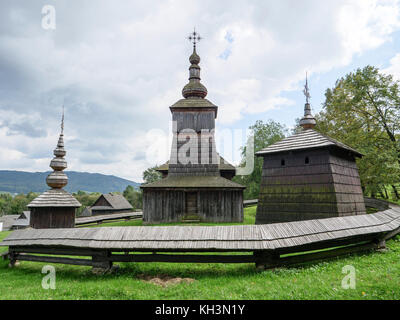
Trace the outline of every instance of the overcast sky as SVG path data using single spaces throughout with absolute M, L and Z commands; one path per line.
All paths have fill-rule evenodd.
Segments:
M 314 112 L 320 111 L 326 88 L 333 87 L 336 79 L 357 68 L 370 64 L 400 76 L 400 28 L 399 1 L 352 0 L 220 1 L 189 1 L 60 0 L 54 1 L 28 0 L 2 0 L 0 6 L 0 170 L 47 171 L 59 133 L 62 105 L 65 105 L 65 137 L 69 170 L 111 174 L 140 182 L 144 169 L 168 160 L 169 143 L 161 137 L 161 132 L 168 133 L 171 116 L 169 106 L 181 98 L 181 91 L 188 78 L 189 57 L 192 47 L 186 38 L 194 26 L 204 39 L 198 45 L 202 82 L 208 89 L 208 99 L 218 106 L 217 130 L 246 129 L 258 119 L 265 120 L 272 119 L 290 127 L 303 114 L 304 98 L 302 91 L 307 70 L 310 76 L 311 101 Z M 48 15 L 41 12 L 45 4 L 55 7 L 55 30 L 43 28 L 42 21 Z M 225 155 L 231 160 L 237 160 L 234 153 Z

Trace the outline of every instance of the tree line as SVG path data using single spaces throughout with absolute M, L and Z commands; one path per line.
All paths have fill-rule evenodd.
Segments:
M 27 207 L 28 204 L 40 194 L 31 192 L 27 194 L 22 193 L 14 196 L 8 193 L 0 193 L 0 215 L 11 214 L 15 215 L 20 214 L 24 211 L 30 211 Z M 86 207 L 92 206 L 95 202 L 102 194 L 98 192 L 92 192 L 78 191 L 78 192 L 71 194 L 83 205 L 75 211 L 78 217 Z M 116 194 L 122 194 L 128 201 L 134 209 L 142 209 L 142 195 L 141 191 L 137 190 L 132 186 L 128 185 L 122 193 L 118 192 L 113 192 Z

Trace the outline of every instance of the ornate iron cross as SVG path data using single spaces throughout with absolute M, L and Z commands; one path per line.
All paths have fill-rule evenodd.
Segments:
M 199 42 L 202 38 L 195 30 L 194 28 L 194 31 L 188 36 L 188 40 L 192 42 L 194 47 L 196 47 L 197 42 Z
M 308 83 L 308 75 L 306 72 L 306 82 L 303 92 L 306 98 L 306 103 L 309 103 L 309 101 L 311 97 L 309 90 Z
M 63 103 L 62 110 L 62 115 L 61 128 L 61 132 L 63 135 L 64 127 L 64 105 Z

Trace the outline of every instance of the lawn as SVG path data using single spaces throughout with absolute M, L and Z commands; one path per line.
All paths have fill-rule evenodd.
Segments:
M 400 299 L 400 236 L 387 243 L 389 251 L 349 256 L 328 261 L 310 264 L 300 267 L 262 271 L 257 271 L 253 264 L 234 265 L 228 264 L 183 264 L 153 263 L 119 264 L 120 268 L 114 274 L 94 275 L 89 267 L 54 265 L 56 269 L 56 290 L 44 290 L 41 285 L 43 275 L 41 271 L 45 263 L 22 262 L 13 269 L 8 268 L 8 261 L 0 261 L 0 299 L 196 299 L 318 299 Z M 341 285 L 343 277 L 342 268 L 347 265 L 356 267 L 356 289 L 343 289 Z M 246 223 L 254 220 L 255 208 L 246 208 Z M 133 225 L 141 222 L 129 221 L 104 225 L 103 227 L 114 225 Z M 173 279 L 168 282 L 159 283 L 152 278 L 162 278 L 167 276 Z M 0 232 L 0 240 L 4 238 L 10 232 Z M 184 279 L 181 283 L 178 278 Z

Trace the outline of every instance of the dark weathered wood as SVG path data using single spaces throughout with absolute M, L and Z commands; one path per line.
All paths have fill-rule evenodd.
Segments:
M 95 264 L 91 261 L 93 260 L 85 259 L 72 258 L 60 257 L 38 256 L 34 255 L 18 254 L 16 254 L 14 259 L 20 261 L 28 261 L 39 262 L 52 263 L 56 263 L 72 265 L 92 266 Z
M 110 258 L 111 261 L 116 262 L 155 262 L 178 263 L 251 263 L 255 262 L 255 258 L 251 255 L 179 255 L 157 254 L 131 254 L 127 255 L 113 254 Z
M 365 206 L 368 207 L 377 209 L 381 211 L 386 210 L 389 208 L 389 203 L 386 201 L 380 199 L 376 199 L 372 198 L 364 197 Z
M 327 240 L 328 241 L 308 243 L 304 245 L 295 246 L 288 248 L 279 248 L 274 250 L 281 255 L 290 254 L 300 252 L 314 251 L 321 250 L 329 248 L 345 246 L 351 245 L 357 243 L 361 243 L 366 242 L 373 243 L 377 239 L 378 235 L 377 233 L 373 233 L 369 234 L 357 235 L 350 237 Z
M 354 157 L 340 150 L 327 148 L 301 150 L 268 154 L 264 155 L 263 171 L 256 217 L 256 224 L 262 224 L 317 219 L 353 215 L 360 215 L 366 213 L 360 181 Z
M 386 234 L 383 238 L 383 240 L 388 240 L 399 234 L 400 234 L 400 228 L 398 228 Z
M 174 222 L 181 221 L 185 215 L 196 213 L 200 220 L 206 222 L 243 222 L 243 192 L 240 190 L 197 190 L 197 203 L 191 202 L 197 206 L 197 211 L 192 207 L 188 212 L 187 208 L 186 197 L 187 193 L 193 194 L 193 190 L 176 190 L 144 190 L 143 195 L 143 223 L 149 223 Z
M 83 256 L 92 256 L 103 252 L 103 250 L 98 250 L 83 248 L 64 248 L 48 246 L 43 247 L 37 246 L 27 247 L 29 246 L 20 246 L 16 247 L 10 247 L 10 250 L 15 253 L 27 253 L 42 254 L 65 255 L 69 255 L 74 256 L 72 255 Z
M 256 206 L 258 203 L 258 199 L 253 199 L 255 200 L 244 200 L 243 202 L 243 206 L 244 208 L 252 206 Z
M 357 253 L 361 252 L 370 251 L 374 249 L 377 249 L 377 245 L 373 243 L 365 243 L 367 244 L 362 244 L 354 246 L 347 247 L 330 250 L 313 253 L 309 253 L 307 254 L 284 257 L 279 259 L 279 264 L 280 266 L 300 264 L 307 262 L 319 260 L 329 259 L 345 255 Z
M 256 264 L 256 268 L 260 270 L 266 269 L 267 268 L 271 266 L 279 265 L 280 257 L 279 253 L 278 253 L 274 251 L 258 251 L 253 253 Z
M 110 251 L 106 250 L 98 252 L 97 253 L 92 255 L 92 264 L 91 264 L 94 268 L 98 268 L 102 269 L 107 270 L 111 269 L 112 265 L 112 261 L 110 259 L 111 255 Z
M 75 208 L 71 207 L 39 207 L 35 208 L 31 208 L 30 221 L 30 226 L 35 229 L 54 228 L 73 228 L 75 225 Z

